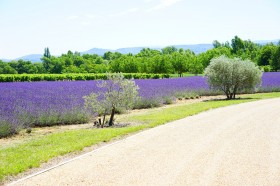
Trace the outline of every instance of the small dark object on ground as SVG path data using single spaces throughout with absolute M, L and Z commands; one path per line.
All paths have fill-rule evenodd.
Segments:
M 32 131 L 32 129 L 31 128 L 27 128 L 26 131 L 26 133 L 30 134 Z

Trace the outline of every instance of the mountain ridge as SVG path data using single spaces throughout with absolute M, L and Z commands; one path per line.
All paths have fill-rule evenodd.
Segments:
M 123 48 L 119 48 L 114 50 L 112 49 L 96 48 L 92 48 L 88 50 L 79 53 L 84 54 L 96 54 L 101 56 L 105 54 L 104 53 L 109 51 L 114 52 L 119 52 L 123 54 L 126 54 L 131 53 L 134 55 L 138 53 L 144 48 L 148 48 L 158 50 L 160 50 L 165 47 L 127 47 Z M 169 46 L 173 46 L 179 49 L 179 48 L 183 48 L 185 50 L 189 49 L 196 53 L 197 54 L 204 52 L 212 48 L 213 48 L 213 44 L 187 44 L 185 45 L 167 45 Z M 41 54 L 29 54 L 31 55 L 27 55 L 13 59 L 0 59 L 1 60 L 7 62 L 14 60 L 18 60 L 22 59 L 27 61 L 36 62 L 41 62 L 41 58 L 44 56 Z M 271 43 L 277 44 L 280 39 L 278 40 L 260 40 L 254 41 L 254 42 L 262 45 L 268 43 L 273 42 Z

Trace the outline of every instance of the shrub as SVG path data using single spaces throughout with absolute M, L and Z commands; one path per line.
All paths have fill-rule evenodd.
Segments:
M 26 133 L 30 134 L 32 132 L 32 128 L 27 128 L 26 131 Z
M 16 133 L 17 132 L 14 126 L 10 124 L 5 122 L 1 122 L 0 125 L 0 138 L 7 137 Z
M 182 98 L 189 99 L 191 97 L 193 97 L 198 94 L 194 91 L 178 91 L 180 92 L 175 92 L 175 97 L 179 99 L 180 100 L 184 99 Z
M 159 74 L 155 74 L 151 77 L 154 79 L 159 79 L 160 77 L 160 75 Z
M 134 109 L 144 109 L 157 107 L 161 106 L 161 102 L 163 101 L 159 100 L 159 98 L 143 98 L 138 100 L 137 100 L 133 108 Z
M 262 68 L 264 72 L 268 72 L 272 71 L 271 66 L 269 65 L 265 65 L 267 66 L 261 66 L 261 68 Z
M 171 104 L 177 99 L 174 97 L 170 96 L 166 96 L 164 97 L 163 98 L 163 104 Z
M 108 76 L 104 73 L 70 73 L 68 74 L 0 74 L 0 82 L 20 82 L 41 81 L 61 81 L 68 80 L 72 81 L 79 80 L 106 80 Z M 130 79 L 148 79 L 153 78 L 151 79 L 169 78 L 169 74 L 156 74 L 136 73 L 125 73 L 123 78 Z
M 235 99 L 236 93 L 243 91 L 254 90 L 257 85 L 261 83 L 262 72 L 254 63 L 249 60 L 242 60 L 238 58 L 231 59 L 224 56 L 220 56 L 220 57 L 212 59 L 209 66 L 205 70 L 205 74 L 208 78 L 208 83 L 209 81 L 210 88 L 223 91 L 226 95 L 228 99 Z
M 114 116 L 117 110 L 128 110 L 133 108 L 135 102 L 138 98 L 138 91 L 139 87 L 135 83 L 133 80 L 124 79 L 124 75 L 120 73 L 116 73 L 112 74 L 107 74 L 108 81 L 101 81 L 97 86 L 106 91 L 100 91 L 99 94 L 93 93 L 87 96 L 83 97 L 85 101 L 85 107 L 90 110 L 94 113 L 98 113 L 99 116 L 103 115 L 103 122 L 101 126 L 103 127 L 106 115 L 110 114 L 109 126 L 113 125 Z

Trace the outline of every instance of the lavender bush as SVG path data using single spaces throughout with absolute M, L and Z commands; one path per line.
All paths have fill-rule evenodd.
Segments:
M 265 72 L 264 74 L 263 72 L 262 81 L 262 85 L 259 89 L 258 92 L 275 92 L 275 91 L 279 92 L 280 90 L 280 72 Z
M 24 127 L 41 126 L 47 126 L 59 124 L 63 124 L 84 123 L 89 121 L 91 115 L 90 111 L 84 109 L 84 103 L 83 96 L 89 95 L 92 92 L 98 92 L 97 81 L 59 81 L 57 82 L 26 82 L 0 83 L 0 101 L 1 105 L 0 110 L 0 137 L 4 136 L 5 131 L 10 131 L 9 133 L 16 133 L 18 128 Z M 139 88 L 139 94 L 142 99 L 135 107 L 137 108 L 141 108 L 157 106 L 165 102 L 167 103 L 173 100 L 176 96 L 184 98 L 185 96 L 198 94 L 201 95 L 216 94 L 216 92 L 211 92 L 208 87 L 207 80 L 205 77 L 198 76 L 192 77 L 168 79 L 149 79 L 145 80 L 141 79 L 135 81 Z M 269 73 L 264 73 L 262 80 L 262 85 L 259 91 L 263 91 L 280 90 L 280 73 L 273 72 Z

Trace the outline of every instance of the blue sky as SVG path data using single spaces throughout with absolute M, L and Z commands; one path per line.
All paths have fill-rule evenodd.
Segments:
M 94 47 L 114 49 L 123 47 L 144 46 L 163 46 L 179 44 L 187 44 L 210 43 L 214 40 L 224 41 L 231 40 L 236 34 L 243 39 L 260 40 L 280 39 L 280 0 L 78 0 L 49 0 L 45 1 L 39 0 L 0 0 L 0 58 L 14 58 L 29 54 L 42 53 L 47 46 L 50 48 L 51 54 L 58 55 L 65 53 L 69 50 L 76 51 L 84 51 Z

